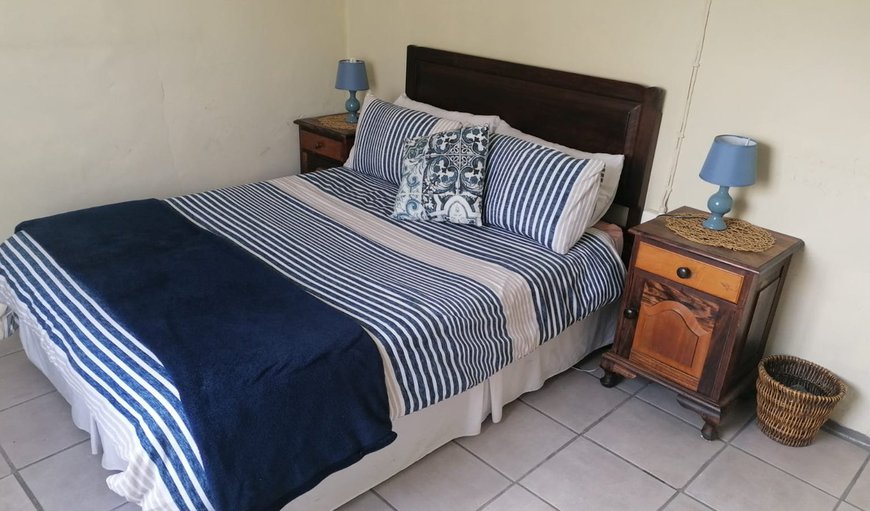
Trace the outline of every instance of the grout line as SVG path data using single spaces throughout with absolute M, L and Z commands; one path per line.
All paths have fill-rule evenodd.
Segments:
M 870 466 L 870 454 L 868 454 L 863 463 L 861 467 L 859 468 L 849 484 L 847 486 L 840 498 L 840 502 L 844 502 L 847 497 L 850 493 L 853 488 L 864 471 L 868 470 L 867 466 Z
M 657 511 L 663 511 L 667 508 L 669 504 L 675 500 L 680 494 L 680 492 L 676 491 L 669 499 L 658 508 L 657 507 Z
M 818 490 L 827 495 L 839 500 L 841 498 L 837 496 L 796 475 L 791 473 L 784 469 L 745 449 L 744 449 L 737 445 L 730 445 L 735 449 L 754 458 L 775 469 L 810 486 Z
M 596 425 L 608 416 L 615 410 L 633 397 L 632 395 L 620 390 L 625 397 L 624 400 L 618 403 L 610 410 L 608 412 L 581 431 L 578 431 L 541 410 L 524 400 L 523 403 L 571 431 L 581 435 Z
M 514 479 L 506 474 L 466 447 L 458 442 L 454 438 L 451 442 L 477 459 L 493 470 L 506 479 L 512 483 L 516 482 Z
M 18 468 L 12 463 L 11 459 L 1 445 L 0 447 L 0 457 L 2 457 L 11 470 L 11 476 L 14 477 L 35 509 L 37 511 L 44 511 L 44 509 L 37 499 L 35 495 L 21 475 Z
M 23 351 L 23 348 L 20 348 L 13 351 L 0 355 L 0 359 L 1 359 L 8 356 L 19 353 Z M 1 340 L 0 338 L 0 342 L 3 342 L 2 338 Z
M 647 469 L 624 457 L 618 453 L 612 450 L 608 447 L 589 437 L 583 435 L 583 439 L 593 444 L 616 457 L 625 462 L 673 490 L 677 491 L 679 489 L 661 478 Z
M 53 387 L 52 390 L 27 399 L 5 408 L 0 409 L 0 413 L 2 413 L 12 409 L 16 407 L 30 402 L 40 398 L 57 392 Z
M 511 483 L 505 488 L 499 492 L 476 509 L 476 511 L 480 511 L 484 510 L 487 506 L 493 502 L 505 493 L 511 488 L 517 484 L 511 480 Z
M 517 483 L 528 476 L 538 468 L 551 459 L 566 448 L 580 437 L 580 435 L 575 433 L 575 435 L 570 439 L 547 456 L 541 461 L 525 472 L 516 479 Z
M 82 444 L 90 441 L 90 437 L 83 440 L 45 456 L 35 461 L 29 463 L 19 468 L 19 470 L 24 470 L 49 458 L 72 449 Z
M 394 511 L 398 511 L 396 507 L 395 507 L 384 497 L 377 492 L 375 488 L 372 488 L 370 491 L 378 498 L 387 505 L 390 509 Z

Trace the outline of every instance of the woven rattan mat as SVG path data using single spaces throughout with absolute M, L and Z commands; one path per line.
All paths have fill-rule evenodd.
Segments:
M 763 252 L 775 245 L 775 239 L 768 231 L 743 220 L 729 218 L 725 218 L 726 230 L 716 231 L 703 227 L 703 221 L 707 217 L 692 215 L 666 217 L 665 224 L 669 229 L 682 237 L 694 242 L 705 245 L 722 247 L 738 251 Z
M 348 123 L 346 120 L 347 114 L 337 114 L 323 117 L 317 119 L 319 123 L 329 128 L 347 131 L 351 131 L 356 128 L 356 124 Z

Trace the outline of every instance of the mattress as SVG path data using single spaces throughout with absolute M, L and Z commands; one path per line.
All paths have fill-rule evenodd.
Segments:
M 485 395 L 497 376 L 543 345 L 539 353 L 579 320 L 616 299 L 621 289 L 623 269 L 609 236 L 591 229 L 567 256 L 556 255 L 526 239 L 491 228 L 469 229 L 448 224 L 395 222 L 388 218 L 395 187 L 342 168 L 318 173 L 170 199 L 169 203 L 195 223 L 235 242 L 324 301 L 358 319 L 377 342 L 385 362 L 385 374 L 394 420 L 413 415 L 461 396 Z M 201 462 L 188 431 L 168 435 L 154 442 L 184 452 L 178 469 L 169 476 L 156 470 L 154 446 L 143 445 L 126 419 L 70 363 L 53 334 L 54 324 L 40 304 L 67 307 L 50 296 L 20 298 L 23 285 L 0 279 L 0 300 L 13 306 L 21 318 L 28 354 L 73 405 L 77 425 L 91 431 L 95 448 L 102 437 L 107 447 L 103 460 L 107 468 L 124 470 L 107 481 L 113 490 L 148 509 L 171 509 L 184 506 L 184 491 L 204 492 L 195 477 L 181 472 Z M 545 377 L 532 379 L 496 400 L 499 405 L 540 384 Z M 95 322 L 93 328 L 67 324 L 62 329 L 92 338 L 105 328 Z M 492 410 L 492 395 L 470 417 L 478 424 Z M 458 436 L 454 430 L 444 435 L 437 431 L 427 445 Z M 109 377 L 121 382 L 132 375 L 113 375 Z M 166 410 L 166 415 L 179 416 L 182 410 Z M 191 477 L 186 487 L 174 479 Z M 155 424 L 154 429 L 166 429 L 165 424 Z M 26 278 L 16 273 L 13 280 Z

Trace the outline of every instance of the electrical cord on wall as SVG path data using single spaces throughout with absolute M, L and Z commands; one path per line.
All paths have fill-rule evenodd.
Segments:
M 669 198 L 672 191 L 675 177 L 681 152 L 682 144 L 685 134 L 690 113 L 692 100 L 695 86 L 701 62 L 713 0 L 707 0 L 704 24 L 700 41 L 693 65 L 682 119 L 679 133 L 676 142 L 672 164 L 669 174 L 665 191 L 658 211 L 667 213 Z

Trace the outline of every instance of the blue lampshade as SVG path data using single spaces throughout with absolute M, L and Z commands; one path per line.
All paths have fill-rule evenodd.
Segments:
M 345 59 L 339 61 L 336 79 L 335 88 L 350 91 L 359 91 L 368 90 L 369 86 L 364 61 L 356 59 Z
M 700 173 L 700 177 L 707 182 L 721 186 L 732 187 L 748 186 L 754 184 L 756 177 L 757 143 L 753 140 L 747 137 L 732 135 L 720 135 L 716 136 Z

